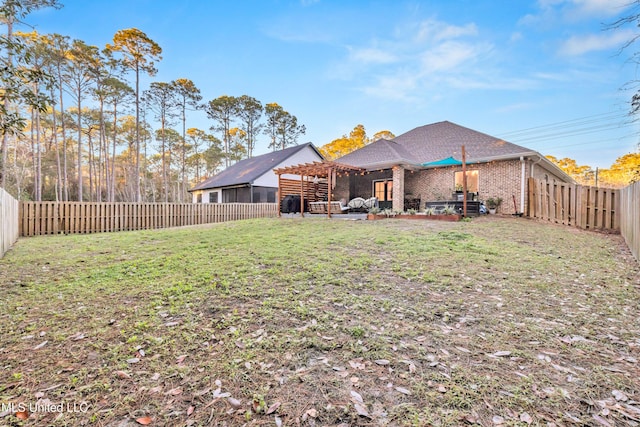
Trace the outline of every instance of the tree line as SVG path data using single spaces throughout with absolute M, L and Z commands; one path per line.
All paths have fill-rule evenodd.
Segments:
M 594 168 L 588 165 L 579 165 L 576 160 L 569 158 L 558 159 L 553 156 L 545 156 L 576 181 L 578 184 L 611 188 L 621 188 L 635 182 L 640 181 L 640 152 L 635 153 L 628 153 L 617 158 L 610 168 Z
M 61 8 L 57 0 L 4 0 L 0 7 L 0 22 L 7 28 L 0 38 L 0 132 L 2 136 L 0 163 L 0 186 L 21 199 L 44 200 L 184 202 L 190 200 L 187 191 L 192 184 L 242 159 L 253 156 L 259 135 L 266 135 L 272 151 L 297 144 L 298 137 L 306 132 L 295 116 L 276 103 L 263 104 L 251 96 L 222 96 L 204 103 L 201 92 L 190 79 L 179 78 L 170 82 L 151 82 L 148 88 L 141 88 L 141 78 L 157 74 L 156 63 L 162 60 L 162 48 L 143 32 L 135 28 L 120 30 L 102 49 L 64 35 L 15 31 L 15 26 L 22 23 L 32 11 L 47 7 Z M 189 113 L 201 110 L 214 123 L 208 131 L 188 126 Z

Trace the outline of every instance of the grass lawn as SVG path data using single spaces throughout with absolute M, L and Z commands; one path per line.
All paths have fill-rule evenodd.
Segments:
M 265 219 L 168 230 L 21 239 L 0 263 L 0 425 L 14 425 L 179 426 L 185 425 L 256 426 L 331 426 L 588 425 L 601 426 L 640 425 L 640 269 L 619 236 L 593 233 L 516 218 L 483 218 L 459 223 L 402 220 L 346 221 L 319 219 Z M 26 404 L 28 414 L 10 410 Z

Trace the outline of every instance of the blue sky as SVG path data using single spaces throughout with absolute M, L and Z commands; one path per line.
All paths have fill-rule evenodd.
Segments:
M 264 103 L 277 102 L 306 125 L 307 133 L 298 142 L 310 141 L 320 146 L 347 133 L 361 122 L 370 136 L 383 129 L 398 135 L 421 125 L 447 120 L 560 158 L 569 157 L 593 167 L 608 168 L 618 156 L 637 150 L 638 127 L 626 117 L 632 92 L 622 87 L 636 78 L 635 67 L 627 61 L 634 48 L 620 53 L 620 47 L 634 35 L 632 27 L 605 31 L 604 26 L 629 13 L 628 0 L 491 0 L 388 1 L 298 0 L 174 0 L 61 0 L 63 9 L 38 11 L 27 18 L 40 33 L 60 33 L 103 48 L 118 30 L 133 27 L 141 29 L 163 48 L 163 60 L 157 64 L 158 74 L 145 82 L 190 78 L 208 101 L 222 95 L 250 95 Z M 207 130 L 213 123 L 201 112 L 194 112 L 187 125 Z M 258 143 L 256 155 L 267 151 L 266 135 Z

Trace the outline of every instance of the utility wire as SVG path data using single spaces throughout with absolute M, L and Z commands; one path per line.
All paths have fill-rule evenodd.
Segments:
M 627 114 L 614 113 L 608 112 L 610 113 L 602 113 L 595 115 L 548 124 L 507 132 L 501 135 L 501 137 L 507 137 L 511 138 L 516 135 L 534 133 L 544 132 L 552 129 L 570 127 L 574 127 L 579 125 L 588 124 L 595 122 L 619 118 L 628 117 Z
M 537 145 L 546 141 L 551 141 L 563 138 L 591 134 L 611 130 L 627 128 L 636 125 L 625 112 L 623 115 L 618 112 L 608 112 L 544 125 L 508 132 L 501 135 L 502 138 L 514 143 L 521 143 L 525 142 Z M 570 146 L 589 144 L 591 143 L 577 143 Z M 626 118 L 628 120 L 620 120 Z

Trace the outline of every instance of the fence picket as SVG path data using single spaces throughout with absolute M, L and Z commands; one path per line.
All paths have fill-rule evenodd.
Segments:
M 209 204 L 133 203 L 55 202 L 17 202 L 19 207 L 16 221 L 17 231 L 20 236 L 28 236 L 63 233 L 69 234 L 78 233 L 91 233 L 146 229 L 152 229 L 254 218 L 277 216 L 278 203 L 249 203 Z
M 550 183 L 533 178 L 529 178 L 528 204 L 530 217 L 580 228 L 589 229 L 619 230 L 620 206 L 620 190 L 577 185 L 578 184 Z

